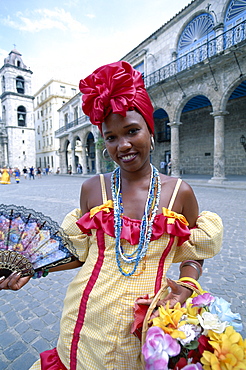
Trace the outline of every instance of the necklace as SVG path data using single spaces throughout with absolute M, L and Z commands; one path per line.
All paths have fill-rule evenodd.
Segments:
M 139 263 L 146 255 L 148 247 L 152 234 L 152 228 L 154 219 L 158 209 L 160 197 L 161 187 L 160 179 L 158 170 L 153 166 L 151 164 L 151 175 L 148 193 L 143 216 L 141 221 L 139 243 L 135 250 L 131 254 L 124 252 L 120 238 L 123 222 L 123 215 L 124 211 L 122 202 L 121 185 L 120 167 L 116 168 L 112 174 L 111 179 L 111 187 L 114 206 L 114 223 L 116 243 L 115 246 L 116 259 L 119 270 L 124 276 L 130 276 L 134 274 L 137 268 Z M 123 261 L 128 264 L 134 264 L 132 269 L 129 273 L 123 269 L 121 265 Z

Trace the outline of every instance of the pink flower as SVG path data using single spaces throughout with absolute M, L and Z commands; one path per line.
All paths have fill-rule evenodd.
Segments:
M 192 301 L 192 305 L 195 306 L 202 307 L 207 306 L 216 299 L 214 297 L 208 293 L 205 293 L 203 294 L 193 298 Z
M 169 356 L 175 356 L 180 353 L 180 346 L 176 339 L 173 339 L 169 334 L 165 334 L 161 328 L 157 327 L 150 327 L 147 333 L 146 340 L 142 348 L 142 352 L 145 360 L 146 366 L 146 370 L 168 370 L 168 366 Z
M 199 363 L 195 363 L 197 364 L 189 364 L 184 367 L 183 366 L 183 370 L 202 370 L 203 368 L 201 364 Z

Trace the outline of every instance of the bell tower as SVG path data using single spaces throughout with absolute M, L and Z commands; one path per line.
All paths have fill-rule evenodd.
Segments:
M 32 71 L 23 63 L 20 53 L 14 48 L 4 60 L 4 64 L 0 70 L 1 88 L 1 93 L 0 97 L 1 101 L 2 117 L 0 135 L 0 153 L 2 154 L 0 158 L 0 166 L 8 166 L 12 168 L 17 167 L 22 170 L 24 166 L 29 167 L 35 165 L 35 132 L 33 118 L 33 98 L 31 88 Z

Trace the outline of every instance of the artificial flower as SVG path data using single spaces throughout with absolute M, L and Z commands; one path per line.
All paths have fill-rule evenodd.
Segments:
M 181 306 L 179 302 L 177 302 L 173 309 L 169 308 L 169 301 L 168 301 L 165 308 L 163 306 L 159 307 L 159 312 L 160 316 L 153 319 L 153 326 L 157 326 L 161 328 L 165 333 L 169 334 L 174 338 L 180 338 L 184 339 L 186 337 L 184 332 L 180 331 L 179 330 L 180 326 L 182 326 L 185 322 L 180 321 L 181 317 L 186 313 L 186 308 Z
M 152 326 L 148 331 L 146 336 L 146 340 L 142 348 L 142 352 L 144 356 L 146 364 L 146 370 L 168 370 L 168 366 L 169 356 L 176 356 L 180 351 L 180 346 L 178 342 L 169 335 L 164 333 L 161 328 Z
M 216 297 L 214 301 L 211 305 L 209 311 L 213 314 L 217 314 L 220 320 L 222 321 L 226 321 L 228 324 L 233 326 L 237 331 L 241 332 L 243 328 L 241 321 L 241 317 L 240 317 L 239 313 L 232 313 L 231 309 L 230 308 L 231 304 L 222 298 L 220 297 L 221 298 Z
M 152 337 L 148 337 L 148 348 L 146 342 L 143 346 L 143 355 L 147 365 L 145 370 L 202 370 L 246 370 L 246 342 L 233 326 L 229 324 L 229 319 L 233 322 L 239 317 L 230 311 L 230 304 L 222 299 L 218 299 L 208 294 L 203 294 L 199 299 L 188 298 L 183 308 L 178 303 L 171 309 L 168 302 L 165 308 L 160 306 L 159 311 L 160 317 L 155 318 L 151 321 L 154 326 L 150 327 L 147 332 L 147 336 L 154 329 Z M 176 349 L 171 354 L 169 351 L 169 346 Z M 174 345 L 175 341 L 179 345 L 179 349 Z M 213 314 L 211 311 L 213 305 Z
M 203 312 L 202 315 L 198 315 L 198 319 L 200 323 L 200 324 L 204 330 L 204 334 L 206 335 L 208 330 L 212 330 L 216 332 L 217 333 L 222 333 L 225 329 L 227 325 L 227 323 L 225 322 L 221 322 L 216 314 L 212 314 L 209 312 Z
M 199 307 L 203 307 L 207 306 L 215 300 L 215 296 L 214 298 L 210 293 L 205 293 L 200 295 L 199 295 L 193 298 L 192 301 L 192 305 L 195 306 Z
M 186 345 L 188 344 L 196 338 L 197 338 L 200 333 L 201 333 L 201 328 L 198 326 L 190 324 L 185 324 L 181 326 L 180 325 L 179 330 L 184 332 L 186 336 L 186 338 L 182 339 L 182 338 L 179 340 L 182 345 Z
M 195 363 L 197 364 L 189 364 L 184 367 L 183 366 L 183 370 L 201 370 L 203 369 L 201 364 L 199 363 Z

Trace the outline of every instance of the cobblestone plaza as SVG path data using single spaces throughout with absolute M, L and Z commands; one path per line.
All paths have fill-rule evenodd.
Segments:
M 54 273 L 45 278 L 30 281 L 24 288 L 17 292 L 7 291 L 0 291 L 0 370 L 27 370 L 38 357 L 40 352 L 56 346 L 59 330 L 59 322 L 67 286 L 75 274 L 76 270 Z M 243 337 L 246 336 L 245 290 L 246 282 L 245 229 L 246 209 L 246 181 L 237 187 L 233 181 L 220 187 L 211 186 L 205 180 L 195 181 L 187 177 L 186 181 L 191 184 L 199 202 L 200 211 L 209 210 L 218 213 L 222 218 L 224 225 L 224 238 L 222 252 L 212 259 L 205 261 L 203 274 L 200 281 L 203 288 L 218 296 L 222 297 L 231 303 L 232 312 L 240 312 L 244 325 Z M 0 185 L 0 203 L 20 205 L 39 211 L 49 216 L 59 223 L 61 223 L 65 215 L 74 208 L 79 206 L 80 186 L 87 177 L 77 176 L 61 176 L 52 175 L 44 176 L 40 179 L 30 180 L 21 179 L 20 183 L 16 184 L 12 178 L 12 185 Z M 167 275 L 172 278 L 176 278 L 178 273 L 178 266 L 174 265 Z

